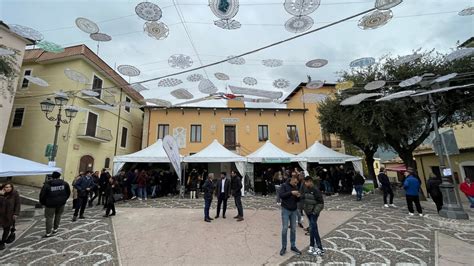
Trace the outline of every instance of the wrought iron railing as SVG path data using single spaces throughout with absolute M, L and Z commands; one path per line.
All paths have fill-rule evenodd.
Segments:
M 113 138 L 111 131 L 111 130 L 98 126 L 97 125 L 94 130 L 89 129 L 88 131 L 87 123 L 81 123 L 78 128 L 77 135 L 77 136 L 82 137 L 89 137 L 97 139 L 103 141 L 111 141 Z

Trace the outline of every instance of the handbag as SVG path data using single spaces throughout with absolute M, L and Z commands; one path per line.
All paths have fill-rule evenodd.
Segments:
M 16 233 L 15 235 L 16 227 L 15 229 L 15 224 L 14 222 L 10 231 L 10 233 L 7 238 L 5 242 L 8 244 L 14 242 L 16 238 Z

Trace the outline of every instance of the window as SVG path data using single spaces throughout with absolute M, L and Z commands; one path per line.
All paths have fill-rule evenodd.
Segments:
M 190 142 L 201 142 L 201 125 L 191 125 L 191 131 L 190 138 Z
M 105 159 L 104 168 L 109 168 L 110 166 L 110 158 L 107 158 Z
M 131 100 L 129 97 L 125 97 L 125 103 L 126 101 L 125 107 L 125 111 L 130 112 L 130 108 Z
M 92 90 L 98 93 L 100 95 L 96 96 L 96 97 L 100 99 L 101 98 L 101 94 L 103 82 L 100 78 L 94 75 L 92 87 Z
M 25 108 L 15 108 L 12 125 L 13 128 L 17 128 L 22 126 L 24 116 Z
M 167 135 L 169 135 L 169 124 L 159 124 L 158 127 L 158 139 L 162 139 Z
M 29 85 L 29 80 L 28 80 L 25 78 L 24 77 L 22 83 L 21 88 L 27 88 Z M 24 76 L 30 76 L 32 72 L 32 70 L 25 70 L 24 72 Z
M 122 127 L 121 143 L 120 146 L 123 148 L 125 148 L 127 143 L 127 139 L 128 129 L 126 127 Z
M 299 138 L 298 131 L 296 125 L 287 125 L 287 137 L 289 142 L 295 142 L 299 143 Z
M 265 141 L 269 139 L 268 136 L 268 125 L 259 125 L 258 128 L 258 140 L 261 141 Z

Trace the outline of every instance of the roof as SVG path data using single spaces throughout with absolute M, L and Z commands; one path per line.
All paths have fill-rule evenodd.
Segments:
M 472 37 L 470 38 L 458 46 L 461 47 L 474 47 L 474 37 Z
M 51 61 L 66 60 L 81 57 L 85 58 L 88 62 L 100 70 L 100 72 L 115 83 L 118 87 L 123 89 L 127 94 L 137 101 L 142 102 L 143 98 L 141 94 L 140 94 L 132 88 L 128 82 L 124 79 L 113 69 L 104 61 L 84 44 L 63 48 L 66 49 L 60 53 L 55 53 L 47 52 L 41 49 L 30 49 L 25 51 L 24 62 L 47 63 Z
M 298 155 L 300 157 L 307 158 L 308 162 L 316 162 L 322 164 L 342 164 L 348 161 L 361 160 L 361 158 L 341 153 L 335 151 L 316 141 L 313 145 Z
M 289 100 L 295 95 L 304 87 L 308 84 L 306 82 L 302 82 L 290 93 L 287 96 L 283 101 L 284 102 Z M 326 86 L 334 86 L 337 84 L 331 83 L 324 83 L 323 87 Z
M 134 162 L 132 163 L 144 162 L 151 163 L 149 162 L 158 163 L 169 163 L 170 161 L 163 147 L 162 139 L 158 139 L 155 143 L 149 146 L 144 149 L 134 153 L 125 155 L 115 156 L 113 160 L 114 163 L 121 162 L 125 163 L 126 162 Z
M 5 23 L 1 20 L 0 21 L 0 27 L 2 27 L 8 31 L 10 32 L 10 34 L 16 37 L 25 41 L 27 45 L 32 45 L 36 43 L 36 41 L 31 39 L 26 38 L 10 30 L 10 27 Z
M 242 162 L 246 161 L 246 158 L 236 154 L 228 150 L 215 139 L 214 141 L 205 148 L 195 154 L 188 156 L 184 158 L 184 162 L 206 162 L 210 163 L 215 162 Z
M 308 110 L 309 109 L 299 108 L 273 108 L 251 107 L 226 107 L 222 106 L 218 107 L 207 107 L 185 106 L 176 106 L 166 107 L 154 105 L 147 105 L 142 107 L 146 109 L 163 110 L 182 110 L 180 109 L 187 110 L 193 109 L 196 110 L 227 110 L 231 109 L 232 110 L 253 111 L 277 111 L 275 110 L 289 111 L 293 110 L 294 111 L 300 111 L 304 112 Z
M 268 140 L 267 140 L 265 144 L 255 151 L 247 156 L 248 162 L 279 163 L 284 163 L 306 161 L 306 159 L 287 152 L 279 148 L 273 144 Z

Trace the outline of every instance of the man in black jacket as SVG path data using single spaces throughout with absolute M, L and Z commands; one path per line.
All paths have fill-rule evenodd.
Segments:
M 394 194 L 388 176 L 386 175 L 386 171 L 384 167 L 380 167 L 380 172 L 378 176 L 378 180 L 381 186 L 383 193 L 384 207 L 396 207 L 393 203 Z M 387 196 L 390 195 L 390 200 L 389 198 L 390 205 L 387 204 Z
M 46 219 L 46 233 L 45 237 L 49 237 L 58 232 L 61 216 L 64 211 L 64 207 L 68 198 L 69 198 L 71 192 L 69 184 L 63 180 L 60 179 L 61 174 L 58 172 L 53 172 L 51 180 L 45 182 L 41 190 L 39 199 L 41 204 L 45 206 L 44 214 Z M 54 221 L 54 228 L 53 225 L 53 219 Z
M 244 220 L 243 215 L 243 208 L 241 200 L 241 193 L 242 185 L 240 176 L 234 171 L 231 171 L 231 187 L 232 195 L 234 198 L 235 203 L 238 213 L 238 215 L 234 217 L 239 222 Z
M 213 173 L 209 173 L 207 178 L 204 183 L 203 188 L 205 204 L 204 211 L 204 221 L 207 222 L 211 222 L 212 218 L 210 218 L 209 214 L 209 210 L 211 205 L 214 191 L 214 182 L 213 184 L 214 175 Z
M 296 226 L 297 208 L 297 204 L 300 199 L 301 195 L 297 188 L 298 180 L 297 175 L 292 174 L 292 177 L 285 183 L 280 187 L 279 195 L 281 199 L 282 231 L 282 247 L 280 253 L 281 257 L 286 253 L 287 239 L 288 223 L 290 223 L 290 238 L 291 250 L 297 254 L 297 255 L 301 255 L 301 251 L 296 248 Z
M 221 175 L 221 179 L 217 181 L 217 190 L 216 194 L 218 199 L 217 210 L 215 218 L 219 218 L 219 216 L 222 203 L 223 205 L 223 216 L 222 216 L 225 220 L 226 216 L 225 215 L 227 207 L 227 201 L 230 195 L 230 182 L 227 178 L 226 176 L 226 172 L 222 172 Z
M 99 181 L 97 185 L 98 187 L 97 189 L 99 194 L 98 197 L 98 201 L 97 206 L 101 205 L 105 205 L 106 201 L 105 193 L 108 183 L 108 181 L 111 176 L 108 171 L 104 168 L 101 173 L 99 179 Z

